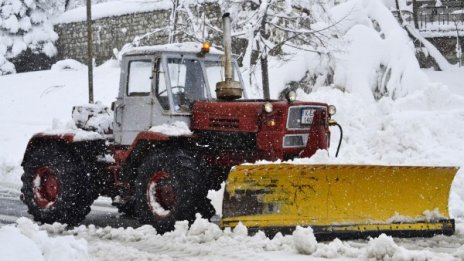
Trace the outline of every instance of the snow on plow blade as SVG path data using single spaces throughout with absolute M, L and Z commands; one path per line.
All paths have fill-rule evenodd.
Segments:
M 223 203 L 223 216 L 220 224 L 224 227 L 235 227 L 240 221 L 252 231 L 261 230 L 271 235 L 277 232 L 291 233 L 296 226 L 312 226 L 317 239 L 348 238 L 359 238 L 379 235 L 383 233 L 395 236 L 407 237 L 420 236 L 432 236 L 436 234 L 454 234 L 454 221 L 448 217 L 448 201 L 451 184 L 458 168 L 452 167 L 417 167 L 361 165 L 310 165 L 270 164 L 268 165 L 243 165 L 235 167 L 228 176 Z

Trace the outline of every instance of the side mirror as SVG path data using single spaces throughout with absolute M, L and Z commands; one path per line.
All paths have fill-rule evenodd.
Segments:
M 114 100 L 111 104 L 111 110 L 114 111 L 115 107 L 115 102 Z

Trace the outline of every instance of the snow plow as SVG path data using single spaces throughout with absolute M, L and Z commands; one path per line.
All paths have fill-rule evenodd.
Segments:
M 141 223 L 151 224 L 161 233 L 172 230 L 177 220 L 194 220 L 196 212 L 209 219 L 216 213 L 207 196 L 209 190 L 219 190 L 223 181 L 227 182 L 221 226 L 226 227 L 242 222 L 253 230 L 290 231 L 296 226 L 313 226 L 317 236 L 359 237 L 381 233 L 403 236 L 449 234 L 454 232 L 454 221 L 448 217 L 447 206 L 450 184 L 456 172 L 456 168 L 319 165 L 240 165 L 260 160 L 273 161 L 310 157 L 320 150 L 328 150 L 330 145 L 330 127 L 338 124 L 332 118 L 336 111 L 334 106 L 319 102 L 297 101 L 294 92 L 288 92 L 285 100 L 248 100 L 237 65 L 231 54 L 229 16 L 224 15 L 224 52 L 212 49 L 208 45 L 180 44 L 134 48 L 124 53 L 121 65 L 121 76 L 118 96 L 110 109 L 98 104 L 73 107 L 73 117 L 76 128 L 72 130 L 47 132 L 34 135 L 29 142 L 23 159 L 22 198 L 34 220 L 47 223 L 60 222 L 75 226 L 86 217 L 95 198 L 100 195 L 110 197 L 119 211 L 135 218 Z
M 319 239 L 344 238 L 356 238 L 386 234 L 404 237 L 429 236 L 436 234 L 452 235 L 454 231 L 454 221 L 448 217 L 448 202 L 450 187 L 457 169 L 452 167 L 431 167 L 352 165 L 314 165 L 268 164 L 266 165 L 246 165 L 235 167 L 229 175 L 225 191 L 222 225 L 235 227 L 240 221 L 251 230 L 262 230 L 272 235 L 279 231 L 289 233 L 297 226 L 311 226 Z

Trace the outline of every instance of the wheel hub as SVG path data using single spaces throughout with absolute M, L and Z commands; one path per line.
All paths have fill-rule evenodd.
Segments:
M 151 211 L 155 216 L 155 217 L 162 218 L 170 215 L 172 210 L 174 210 L 176 202 L 176 193 L 174 184 L 172 184 L 170 177 L 168 173 L 164 171 L 159 171 L 152 174 L 147 187 L 147 200 L 149 207 Z
M 49 208 L 55 204 L 58 198 L 60 190 L 58 177 L 57 177 L 55 172 L 47 166 L 43 166 L 36 169 L 35 174 L 33 181 L 33 193 L 35 202 L 39 208 Z

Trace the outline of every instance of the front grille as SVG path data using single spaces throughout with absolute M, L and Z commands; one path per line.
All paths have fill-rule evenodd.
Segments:
M 283 141 L 283 147 L 286 148 L 298 148 L 305 147 L 308 139 L 308 134 L 297 134 L 295 135 L 285 135 Z
M 292 130 L 305 129 L 309 129 L 312 122 L 317 111 L 323 110 L 326 108 L 322 106 L 294 106 L 289 108 L 288 114 L 287 125 L 287 129 Z M 307 114 L 305 118 L 308 121 L 305 123 L 301 123 L 303 111 L 307 111 Z
M 235 129 L 239 129 L 239 119 L 234 119 L 216 118 L 210 118 L 209 121 L 209 127 L 214 128 Z
M 256 133 L 237 132 L 205 131 L 197 131 L 196 134 L 198 134 L 198 145 L 208 145 L 210 149 L 219 148 L 223 148 L 239 150 L 248 150 L 256 148 L 256 139 L 257 141 Z

